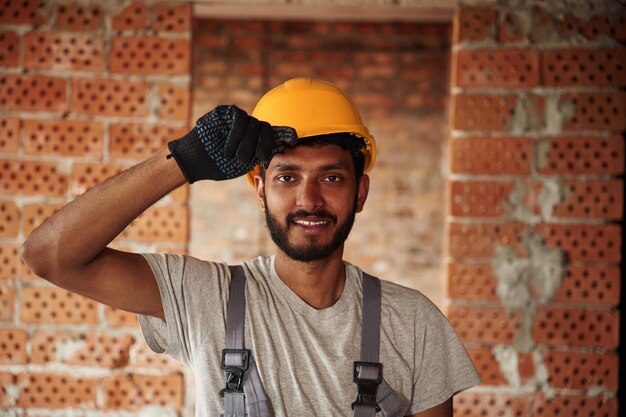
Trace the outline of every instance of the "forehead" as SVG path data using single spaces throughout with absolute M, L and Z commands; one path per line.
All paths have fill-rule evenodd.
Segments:
M 312 146 L 306 146 L 286 147 L 284 153 L 276 154 L 271 160 L 267 170 L 269 171 L 286 166 L 292 166 L 299 169 L 312 169 L 336 165 L 335 166 L 353 170 L 353 160 L 350 151 L 346 150 L 335 144 L 319 144 Z

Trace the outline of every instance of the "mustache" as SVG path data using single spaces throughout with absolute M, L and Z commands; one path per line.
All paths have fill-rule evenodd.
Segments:
M 311 212 L 304 210 L 298 210 L 287 215 L 287 221 L 290 222 L 300 219 L 305 219 L 309 216 L 313 216 L 324 219 L 327 219 L 335 223 L 337 222 L 337 217 L 331 213 L 324 210 L 317 211 Z

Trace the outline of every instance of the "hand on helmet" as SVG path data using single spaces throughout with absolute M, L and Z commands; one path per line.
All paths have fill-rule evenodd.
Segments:
M 234 178 L 244 175 L 260 163 L 266 163 L 277 153 L 283 152 L 285 145 L 294 145 L 297 139 L 296 131 L 292 127 L 280 126 L 274 127 L 249 115 L 241 109 L 232 105 L 220 105 L 197 120 L 196 125 L 188 134 L 177 140 L 168 143 L 168 147 L 189 183 L 202 179 L 223 180 Z

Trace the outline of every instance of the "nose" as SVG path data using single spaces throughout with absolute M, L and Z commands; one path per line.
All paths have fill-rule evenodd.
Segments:
M 321 188 L 321 184 L 318 181 L 305 179 L 301 181 L 298 192 L 296 204 L 297 204 L 298 208 L 307 211 L 312 212 L 321 208 L 324 206 L 324 200 Z

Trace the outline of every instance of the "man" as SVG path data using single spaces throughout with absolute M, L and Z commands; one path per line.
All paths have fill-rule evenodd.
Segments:
M 371 170 L 375 157 L 375 143 L 350 99 L 333 84 L 307 78 L 290 80 L 267 93 L 256 106 L 252 117 L 234 106 L 219 106 L 198 120 L 195 128 L 181 139 L 169 143 L 169 153 L 152 158 L 91 189 L 51 217 L 31 234 L 22 249 L 22 256 L 35 273 L 57 285 L 116 308 L 138 313 L 146 341 L 154 351 L 171 355 L 193 368 L 196 378 L 197 416 L 238 415 L 234 403 L 241 400 L 251 416 L 254 402 L 268 405 L 259 415 L 290 416 L 339 416 L 358 415 L 374 415 L 380 407 L 385 415 L 452 416 L 452 395 L 479 383 L 475 369 L 449 323 L 431 302 L 418 292 L 382 281 L 380 315 L 364 294 L 366 275 L 342 259 L 344 244 L 357 213 L 363 209 L 369 191 L 369 177 L 363 173 Z M 230 286 L 236 274 L 225 265 L 178 255 L 125 253 L 106 247 L 132 220 L 158 200 L 187 181 L 231 179 L 245 175 L 253 183 L 271 235 L 277 247 L 275 256 L 256 258 L 245 263 L 245 346 L 251 353 L 237 369 L 223 370 L 222 356 L 228 333 Z M 258 368 L 261 400 L 241 388 L 241 375 L 246 374 L 245 386 Z M 380 359 L 353 365 L 363 354 L 362 342 L 373 344 Z M 380 318 L 380 325 L 371 326 L 365 315 Z M 375 373 L 361 378 L 361 371 L 373 369 Z

